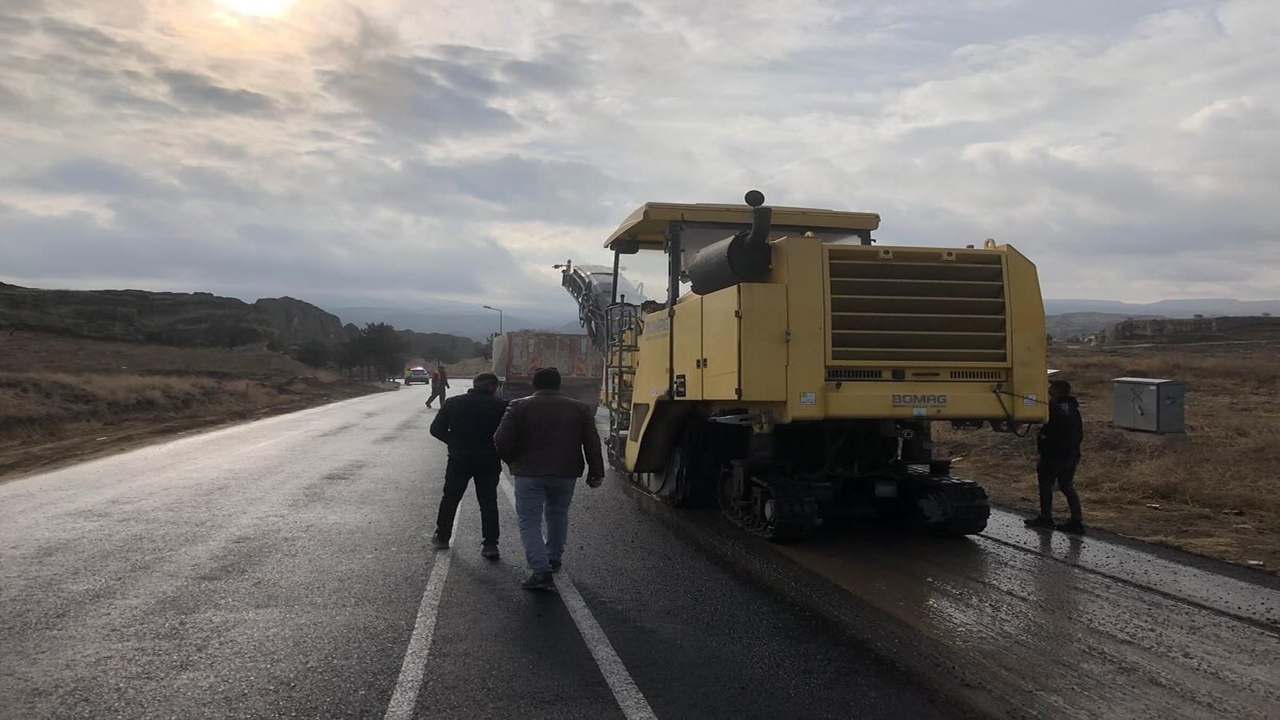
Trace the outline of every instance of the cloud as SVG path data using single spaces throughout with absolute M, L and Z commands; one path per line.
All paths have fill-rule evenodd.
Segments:
M 34 189 L 70 194 L 76 194 L 163 197 L 173 191 L 163 183 L 150 179 L 126 166 L 91 158 L 81 158 L 54 164 L 38 172 L 30 174 L 20 179 L 18 183 Z
M 520 125 L 512 115 L 490 105 L 490 97 L 496 94 L 497 86 L 494 81 L 466 66 L 428 58 L 383 58 L 361 63 L 350 70 L 322 72 L 323 83 L 326 89 L 349 102 L 369 120 L 392 133 L 402 134 L 415 141 L 428 141 L 454 135 L 492 134 L 519 131 Z
M 16 91 L 0 82 L 0 113 L 13 112 L 18 111 L 24 103 L 24 98 Z
M 407 230 L 398 221 L 372 218 L 358 224 L 358 218 L 333 215 L 314 219 L 303 226 L 275 224 L 265 219 L 229 227 L 224 216 L 210 208 L 184 207 L 176 214 L 166 204 L 128 200 L 112 204 L 112 217 L 106 221 L 82 211 L 44 217 L 10 207 L 0 214 L 0 236 L 38 240 L 0 245 L 0 268 L 23 267 L 24 276 L 44 281 L 74 277 L 67 269 L 70 257 L 86 276 L 132 286 L 169 289 L 202 289 L 249 297 L 263 290 L 303 297 L 378 297 L 405 302 L 432 295 L 447 297 L 487 291 L 487 277 L 518 278 L 522 274 L 511 254 L 488 238 L 475 238 L 467 244 L 455 243 L 450 235 L 437 234 L 435 241 L 409 242 L 401 239 Z
M 643 201 L 735 202 L 752 186 L 764 190 L 772 203 L 880 212 L 882 243 L 961 245 L 992 236 L 1014 244 L 1042 265 L 1046 294 L 1152 300 L 1189 292 L 1280 297 L 1280 281 L 1260 258 L 1275 260 L 1274 199 L 1280 196 L 1280 7 L 1269 0 L 1083 0 L 1079 3 L 791 0 L 511 3 L 488 0 L 365 3 L 359 13 L 337 0 L 295 3 L 280 17 L 243 18 L 209 4 L 139 0 L 136 8 L 89 2 L 13 4 L 0 13 L 0 136 L 7 140 L 0 238 L 41 237 L 41 244 L 0 243 L 0 263 L 10 279 L 104 280 L 259 295 L 339 296 L 352 305 L 441 295 L 465 301 L 572 307 L 547 266 L 565 259 L 608 264 L 599 242 Z
M 276 102 L 268 96 L 240 88 L 227 88 L 215 84 L 212 78 L 197 73 L 175 70 L 162 70 L 156 76 L 167 85 L 173 97 L 190 108 L 201 109 L 240 115 L 254 115 L 270 113 L 277 109 Z
M 39 23 L 40 30 L 46 35 L 59 39 L 65 45 L 84 54 L 95 54 L 114 51 L 123 44 L 106 33 L 100 30 L 75 23 L 53 18 L 47 18 Z
M 1182 120 L 1178 125 L 1182 129 L 1198 133 L 1223 133 L 1264 131 L 1275 126 L 1277 114 L 1268 108 L 1262 107 L 1249 96 L 1240 97 L 1217 100 L 1204 107 Z
M 0 14 L 0 32 L 6 37 L 12 37 L 30 32 L 36 27 L 36 24 L 24 18 Z
M 563 221 L 571 217 L 576 224 L 609 222 L 616 213 L 609 202 L 627 198 L 626 184 L 591 164 L 509 154 L 497 157 L 450 163 L 406 162 L 397 171 L 382 171 L 351 191 L 371 201 L 393 203 L 403 212 L 450 219 L 477 218 L 483 221 Z

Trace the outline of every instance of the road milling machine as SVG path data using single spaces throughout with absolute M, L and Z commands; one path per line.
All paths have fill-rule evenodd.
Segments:
M 1045 420 L 1046 340 L 1043 308 L 1035 265 L 1013 248 L 988 240 L 979 248 L 889 247 L 875 244 L 878 214 L 765 206 L 762 193 L 751 191 L 744 205 L 648 203 L 630 215 L 604 245 L 614 253 L 613 267 L 563 265 L 563 285 L 581 304 L 583 325 L 606 357 L 601 400 L 611 413 L 607 446 L 610 462 L 644 492 L 676 504 L 718 503 L 727 516 L 754 533 L 775 540 L 800 539 L 831 519 L 893 518 L 940 535 L 976 534 L 985 528 L 990 511 L 986 493 L 976 482 L 951 475 L 951 461 L 932 455 L 931 426 L 945 421 L 960 429 L 1021 433 Z M 626 294 L 631 285 L 619 274 L 621 257 L 642 252 L 665 252 L 668 289 L 664 302 Z

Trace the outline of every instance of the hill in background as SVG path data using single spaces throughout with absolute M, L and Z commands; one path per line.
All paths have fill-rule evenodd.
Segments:
M 336 307 L 331 310 L 346 322 L 362 325 L 372 322 L 384 322 L 399 328 L 420 332 L 459 335 L 480 341 L 499 331 L 499 313 L 473 305 L 433 301 L 431 304 L 413 308 L 395 307 Z M 503 331 L 526 330 L 547 330 L 559 332 L 582 332 L 574 313 L 552 312 L 535 308 L 527 308 L 503 314 L 502 327 Z M 565 329 L 572 324 L 572 329 Z
M 1125 316 L 1120 318 L 1141 316 L 1178 318 L 1193 317 L 1197 314 L 1207 316 L 1257 316 L 1267 313 L 1280 315 L 1280 300 L 1245 301 L 1230 299 L 1174 299 L 1142 304 L 1105 300 L 1073 299 L 1045 299 L 1045 314 L 1056 315 L 1075 313 L 1105 313 Z
M 179 293 L 132 290 L 98 290 L 92 291 L 35 289 L 0 283 L 0 328 L 27 330 L 101 340 L 144 342 L 183 347 L 235 347 L 263 343 L 280 349 L 315 341 L 329 346 L 346 339 L 341 319 L 313 305 L 290 297 L 260 299 L 252 303 L 205 293 Z

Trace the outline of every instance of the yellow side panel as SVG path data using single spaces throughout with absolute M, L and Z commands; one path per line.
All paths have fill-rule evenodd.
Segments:
M 827 353 L 827 322 L 829 315 L 824 270 L 823 246 L 817 238 L 789 237 L 775 243 L 773 281 L 786 284 L 790 339 L 786 369 L 788 399 L 784 421 L 820 419 L 826 416 L 825 395 L 825 361 Z
M 703 396 L 703 372 L 701 368 L 703 353 L 703 298 L 694 296 L 682 300 L 675 308 L 675 321 L 673 326 L 674 340 L 674 372 L 676 376 L 676 398 L 686 400 L 701 400 Z M 680 394 L 680 377 L 684 378 L 684 395 Z
M 1010 334 L 1009 353 L 1012 366 L 1012 381 L 1007 389 L 1014 396 L 1005 396 L 1016 420 L 1032 423 L 1047 421 L 1047 406 L 1043 403 L 1047 394 L 1047 350 L 1046 325 L 1038 274 L 1035 265 L 1018 251 L 1010 247 L 1006 249 L 1008 278 L 1007 291 L 1009 300 Z
M 626 461 L 627 468 L 634 468 L 639 450 L 639 439 L 643 437 L 644 428 L 653 414 L 652 409 L 666 393 L 668 384 L 668 353 L 671 334 L 671 324 L 666 309 L 644 317 L 644 330 L 638 338 L 638 359 L 634 384 L 632 421 L 633 425 L 627 444 Z M 636 405 L 647 404 L 651 410 L 644 413 L 637 412 Z M 643 415 L 643 421 L 638 420 Z
M 741 311 L 740 334 L 743 350 L 740 366 L 740 384 L 743 401 L 785 401 L 787 397 L 787 336 L 788 326 L 787 303 L 787 286 L 780 284 L 744 284 L 739 286 Z
M 739 367 L 740 342 L 738 313 L 739 305 L 739 285 L 702 296 L 703 322 L 703 355 L 704 359 L 703 380 L 703 398 L 710 400 L 737 400 L 740 386 Z

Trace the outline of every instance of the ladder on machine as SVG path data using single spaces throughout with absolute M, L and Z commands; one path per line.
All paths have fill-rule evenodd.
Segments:
M 631 412 L 638 347 L 637 342 L 642 329 L 641 307 L 625 302 L 625 296 L 621 301 L 608 307 L 605 313 L 605 352 L 604 403 L 609 412 L 609 433 L 606 443 L 610 463 L 616 468 L 624 468 L 627 435 L 630 431 Z

